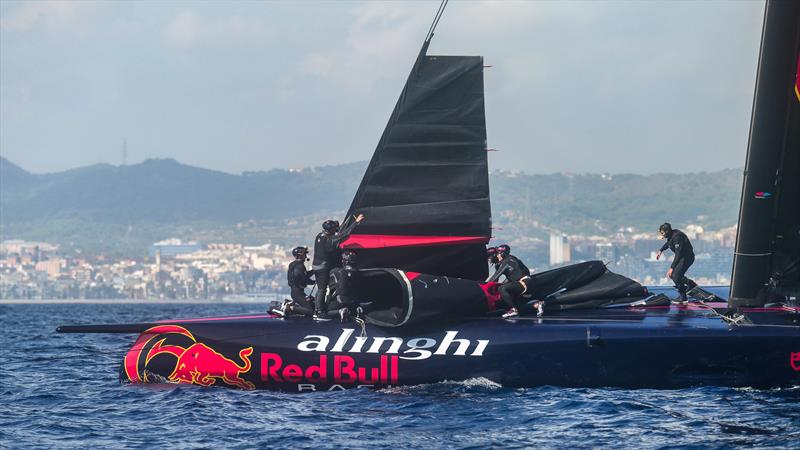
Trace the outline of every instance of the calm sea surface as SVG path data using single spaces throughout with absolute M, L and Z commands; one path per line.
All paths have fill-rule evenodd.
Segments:
M 0 405 L 0 447 L 5 448 L 324 448 L 467 448 L 497 447 L 720 448 L 735 446 L 800 448 L 800 389 L 761 390 L 706 387 L 671 391 L 647 390 L 538 388 L 510 390 L 481 379 L 460 383 L 442 383 L 378 391 L 357 390 L 302 395 L 265 392 L 247 392 L 223 388 L 129 386 L 118 383 L 118 364 L 136 337 L 132 335 L 62 335 L 53 331 L 60 324 L 85 323 L 133 322 L 186 317 L 263 312 L 262 304 L 64 304 L 10 305 L 0 305 Z

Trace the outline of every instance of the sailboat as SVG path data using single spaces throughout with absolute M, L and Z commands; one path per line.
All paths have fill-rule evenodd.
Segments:
M 484 378 L 508 387 L 557 386 L 644 388 L 678 388 L 697 385 L 762 387 L 800 385 L 800 309 L 797 304 L 798 285 L 800 177 L 800 95 L 798 63 L 800 44 L 800 2 L 767 1 L 730 299 L 726 288 L 700 290 L 700 302 L 675 306 L 668 301 L 669 288 L 649 288 L 607 269 L 601 262 L 591 261 L 532 275 L 530 298 L 546 301 L 546 314 L 504 319 L 498 316 L 498 283 L 484 282 L 488 273 L 485 251 L 491 232 L 482 57 L 428 55 L 428 48 L 443 8 L 436 15 L 350 207 L 345 222 L 362 213 L 368 218 L 340 247 L 358 252 L 360 266 L 359 301 L 371 304 L 360 323 L 314 322 L 309 318 L 264 314 L 157 321 L 147 323 L 61 326 L 58 332 L 139 334 L 120 364 L 120 380 L 125 383 L 170 383 L 303 392 L 367 387 L 371 388 Z

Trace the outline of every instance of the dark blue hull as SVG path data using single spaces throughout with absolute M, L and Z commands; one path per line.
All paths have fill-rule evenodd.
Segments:
M 316 323 L 306 318 L 279 319 L 265 316 L 187 320 L 152 324 L 153 330 L 142 334 L 123 362 L 120 376 L 125 383 L 185 383 L 289 391 L 309 391 L 366 387 L 375 388 L 477 378 L 485 378 L 509 388 L 548 385 L 577 387 L 674 388 L 701 385 L 766 387 L 800 385 L 800 313 L 795 309 L 746 309 L 747 323 L 729 324 L 706 306 L 671 306 L 667 307 L 615 308 L 564 312 L 541 318 L 478 318 L 425 328 L 383 328 L 333 322 Z

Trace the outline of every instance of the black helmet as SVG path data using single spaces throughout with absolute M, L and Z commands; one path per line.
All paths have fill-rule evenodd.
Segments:
M 664 237 L 669 238 L 673 231 L 670 223 L 666 222 L 659 226 L 659 234 Z
M 505 244 L 501 244 L 503 245 L 499 245 L 496 249 L 498 254 L 503 256 L 507 256 L 509 254 L 511 249 L 509 245 Z
M 308 252 L 308 247 L 299 246 L 295 247 L 292 251 L 292 256 L 296 258 L 300 258 L 302 257 L 304 258 Z
M 349 250 L 342 253 L 342 264 L 345 265 L 353 265 L 355 264 L 357 259 L 356 254 L 354 251 L 349 251 Z
M 334 220 L 326 220 L 322 225 L 323 230 L 329 233 L 332 233 L 338 231 L 340 225 L 338 221 Z

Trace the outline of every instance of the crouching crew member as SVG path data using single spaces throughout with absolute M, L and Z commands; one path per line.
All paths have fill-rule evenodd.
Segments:
M 520 259 L 510 254 L 510 246 L 503 244 L 496 248 L 497 259 L 499 263 L 494 274 L 486 281 L 493 282 L 497 282 L 501 276 L 505 276 L 505 281 L 500 287 L 500 293 L 501 299 L 507 308 L 507 312 L 502 317 L 507 318 L 515 317 L 519 315 L 516 302 L 527 290 L 527 284 L 530 278 L 530 271 Z
M 327 320 L 325 300 L 328 287 L 330 270 L 339 265 L 340 254 L 338 245 L 346 239 L 355 227 L 363 221 L 365 215 L 359 214 L 355 219 L 348 224 L 345 228 L 340 230 L 339 222 L 334 220 L 328 220 L 323 223 L 323 231 L 318 234 L 315 240 L 313 264 L 312 268 L 314 272 L 317 287 L 317 291 L 315 297 L 315 311 L 314 316 L 315 320 Z
M 668 240 L 659 250 L 656 255 L 656 259 L 660 259 L 661 254 L 668 248 L 674 253 L 674 258 L 670 267 L 667 272 L 667 277 L 672 279 L 679 294 L 679 298 L 681 302 L 687 302 L 687 291 L 692 289 L 698 285 L 695 282 L 684 275 L 694 262 L 695 258 L 692 245 L 686 235 L 680 230 L 672 228 L 670 223 L 664 223 L 659 228 L 659 234 L 662 239 Z
M 500 263 L 497 256 L 497 247 L 487 247 L 487 258 L 488 262 L 492 267 L 495 271 L 496 271 Z M 489 281 L 488 278 L 487 281 Z
M 359 273 L 356 264 L 357 260 L 355 252 L 347 250 L 342 253 L 342 267 L 331 270 L 331 280 L 334 290 L 332 294 L 332 298 L 328 305 L 332 309 L 336 308 L 341 322 L 348 322 L 355 313 L 358 306 L 357 295 L 356 291 L 358 282 Z
M 291 303 L 284 304 L 283 311 L 285 314 L 292 313 L 297 313 L 310 316 L 314 311 L 313 298 L 306 295 L 305 288 L 316 283 L 312 278 L 313 271 L 307 269 L 305 265 L 307 258 L 308 249 L 305 247 L 296 247 L 292 251 L 295 260 L 290 263 L 288 268 L 287 277 L 288 284 L 291 290 Z

